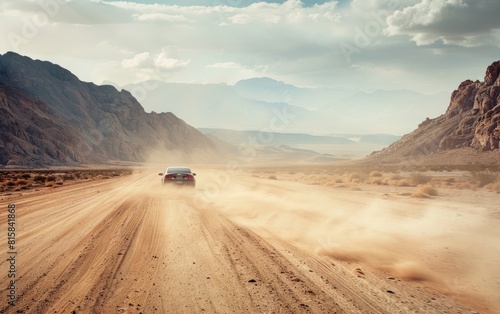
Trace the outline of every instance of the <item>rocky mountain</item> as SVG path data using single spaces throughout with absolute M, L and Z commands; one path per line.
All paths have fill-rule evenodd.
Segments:
M 147 160 L 153 152 L 163 152 L 166 161 L 171 154 L 190 156 L 196 155 L 209 156 L 216 154 L 215 145 L 205 136 L 171 113 L 147 113 L 135 98 L 126 90 L 119 91 L 111 86 L 99 86 L 81 81 L 69 71 L 59 66 L 46 61 L 36 60 L 11 52 L 0 56 L 0 110 L 2 114 L 0 124 L 0 165 L 46 166 L 51 165 L 73 165 L 83 163 L 100 163 L 114 160 L 139 162 Z
M 487 155 L 500 157 L 499 143 L 500 139 L 500 60 L 491 64 L 487 69 L 483 82 L 467 80 L 461 83 L 458 88 L 452 94 L 448 108 L 444 114 L 434 119 L 427 119 L 419 125 L 417 129 L 411 133 L 406 135 L 400 140 L 385 149 L 370 156 L 368 160 L 378 160 L 385 161 L 400 160 L 405 158 L 412 159 L 451 151 L 455 152 L 455 158 L 459 158 L 460 154 L 467 152 L 467 156 L 472 156 L 477 159 L 480 152 L 492 152 Z

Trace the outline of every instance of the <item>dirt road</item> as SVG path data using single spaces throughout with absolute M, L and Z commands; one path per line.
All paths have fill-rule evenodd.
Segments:
M 487 273 L 471 269 L 469 274 L 461 273 L 471 260 L 461 258 L 463 246 L 474 246 L 474 242 L 457 243 L 457 239 L 448 237 L 456 227 L 462 232 L 472 232 L 472 226 L 461 224 L 476 215 L 470 211 L 460 213 L 466 216 L 437 233 L 423 216 L 421 203 L 396 199 L 378 198 L 368 193 L 350 191 L 335 193 L 325 188 L 256 178 L 246 175 L 229 175 L 220 170 L 204 169 L 198 172 L 197 191 L 160 189 L 157 171 L 140 170 L 127 177 L 101 180 L 1 197 L 0 229 L 7 230 L 9 202 L 16 205 L 15 305 L 9 305 L 9 250 L 5 231 L 0 244 L 0 275 L 3 287 L 0 297 L 0 313 L 475 313 L 493 313 L 500 309 L 494 301 L 500 286 L 498 267 L 495 260 L 499 245 L 491 247 L 493 239 L 498 239 L 498 230 L 482 227 L 483 237 L 478 240 L 483 245 L 476 248 L 489 268 Z M 438 223 L 461 210 L 452 206 L 441 218 L 436 213 L 431 223 Z M 439 253 L 440 245 L 449 245 L 444 253 Z M 435 204 L 436 211 L 450 206 Z M 424 241 L 441 238 L 439 244 Z M 483 246 L 488 246 L 491 251 L 483 252 Z

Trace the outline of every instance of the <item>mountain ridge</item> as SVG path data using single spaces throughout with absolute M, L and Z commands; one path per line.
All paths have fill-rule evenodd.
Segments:
M 487 67 L 484 81 L 464 80 L 451 95 L 449 105 L 445 113 L 434 119 L 427 119 L 418 125 L 416 130 L 404 136 L 398 141 L 379 152 L 375 152 L 365 160 L 369 162 L 379 161 L 388 162 L 414 161 L 418 159 L 424 163 L 426 158 L 438 163 L 440 158 L 434 158 L 433 155 L 442 155 L 455 160 L 441 160 L 440 162 L 463 163 L 481 162 L 487 154 L 487 163 L 500 161 L 500 61 L 496 61 Z M 456 153 L 450 155 L 448 151 Z
M 147 111 L 175 111 L 178 116 L 197 128 L 220 128 L 237 130 L 260 129 L 269 128 L 269 123 L 276 115 L 273 111 L 283 111 L 295 115 L 286 126 L 278 131 L 314 134 L 345 133 L 372 133 L 403 134 L 409 131 L 409 127 L 416 127 L 422 119 L 440 114 L 449 98 L 442 93 L 427 95 L 416 92 L 403 94 L 397 91 L 385 91 L 383 95 L 393 95 L 391 101 L 379 100 L 371 95 L 363 97 L 361 92 L 324 89 L 301 88 L 268 78 L 255 78 L 240 81 L 234 85 L 174 83 L 155 81 L 144 84 L 131 84 L 124 86 L 138 97 L 143 96 L 142 103 Z M 156 87 L 144 93 L 143 85 Z M 242 89 L 241 85 L 250 83 L 246 90 Z M 172 101 L 165 103 L 166 97 L 171 97 Z M 225 112 L 225 117 L 221 117 L 220 111 Z M 267 86 L 260 91 L 259 86 Z M 360 111 L 365 113 L 360 116 Z M 356 101 L 361 97 L 362 101 Z
M 114 160 L 139 162 L 147 160 L 152 152 L 156 150 L 175 152 L 187 157 L 196 154 L 212 155 L 217 154 L 215 146 L 208 138 L 171 113 L 146 113 L 140 103 L 126 90 L 118 91 L 115 87 L 107 85 L 101 86 L 81 81 L 69 71 L 51 62 L 36 60 L 11 52 L 0 56 L 0 84 L 3 84 L 2 109 L 10 121 L 6 121 L 3 130 L 1 147 L 3 156 L 1 164 L 6 165 L 42 166 L 46 164 L 59 165 L 102 162 Z M 41 113 L 45 114 L 49 119 L 56 122 L 60 127 L 21 138 L 14 135 L 23 133 L 22 126 L 29 120 L 38 121 Z M 14 104 L 22 105 L 27 117 L 17 117 L 23 121 L 16 123 L 12 109 Z M 52 145 L 46 145 L 35 153 L 32 148 L 40 138 L 54 138 Z M 54 133 L 66 133 L 69 137 L 64 144 L 71 153 L 64 153 L 57 147 L 62 145 Z M 42 104 L 50 110 L 42 111 L 33 111 Z M 48 151 L 59 152 L 50 156 Z

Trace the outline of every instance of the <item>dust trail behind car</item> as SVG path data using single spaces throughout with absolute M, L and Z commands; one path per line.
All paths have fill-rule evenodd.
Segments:
M 500 242 L 499 217 L 473 199 L 468 203 L 454 202 L 452 196 L 445 200 L 433 199 L 422 200 L 360 191 L 343 190 L 270 179 L 261 179 L 242 173 L 229 175 L 218 170 L 212 170 L 199 177 L 201 193 L 207 189 L 204 199 L 236 222 L 257 231 L 263 236 L 270 232 L 320 255 L 330 256 L 334 260 L 361 265 L 395 278 L 422 283 L 439 291 L 462 298 L 471 303 L 480 303 L 485 299 L 495 310 L 500 310 L 499 292 L 500 288 Z

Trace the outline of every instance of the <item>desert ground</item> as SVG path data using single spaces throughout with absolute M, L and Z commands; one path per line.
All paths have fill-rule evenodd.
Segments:
M 9 304 L 9 277 L 11 249 L 5 231 L 0 245 L 0 275 L 3 285 L 0 301 L 0 313 L 500 313 L 500 211 L 498 207 L 500 186 L 497 169 L 354 169 L 325 165 L 240 167 L 228 164 L 220 167 L 197 165 L 191 167 L 197 174 L 197 188 L 161 188 L 159 174 L 165 165 L 144 166 L 132 169 L 94 170 L 5 171 L 0 173 L 0 226 L 6 231 L 9 222 L 8 205 L 15 204 L 15 305 Z

